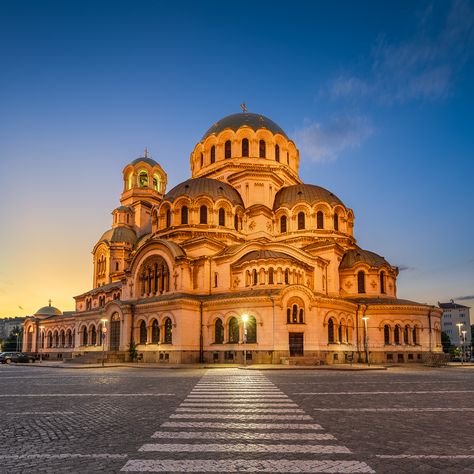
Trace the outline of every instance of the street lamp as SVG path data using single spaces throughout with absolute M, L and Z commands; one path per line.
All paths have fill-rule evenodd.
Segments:
M 466 335 L 467 331 L 466 330 L 462 330 L 462 342 L 461 359 L 461 363 L 465 362 L 464 361 L 465 349 Z
M 40 325 L 39 327 L 40 331 L 40 335 L 41 347 L 40 346 L 41 351 L 39 351 L 38 350 L 40 359 L 39 357 L 40 364 L 42 361 L 42 356 L 44 348 L 44 331 L 45 329 L 44 325 Z
M 363 316 L 362 319 L 364 323 L 364 347 L 366 355 L 366 361 L 368 366 L 370 366 L 369 354 L 368 347 L 368 337 L 367 324 L 367 320 L 370 318 L 366 316 Z
M 461 363 L 463 362 L 462 353 L 462 348 L 461 341 L 462 333 L 461 329 L 463 325 L 464 327 L 464 323 L 456 323 L 457 328 L 458 327 L 459 345 L 460 352 L 461 358 Z
M 102 367 L 104 367 L 105 363 L 105 341 L 107 330 L 106 323 L 109 321 L 105 318 L 103 318 L 102 320 L 101 318 L 102 325 L 101 329 L 102 347 Z
M 246 324 L 248 320 L 248 318 L 249 318 L 247 314 L 243 314 L 241 318 L 243 322 L 243 336 L 244 356 L 244 366 L 246 366 L 247 355 L 246 352 L 247 331 L 247 329 Z

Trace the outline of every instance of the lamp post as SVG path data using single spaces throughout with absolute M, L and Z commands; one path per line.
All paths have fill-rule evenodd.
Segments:
M 466 334 L 467 332 L 466 330 L 462 330 L 462 338 L 461 355 L 461 362 L 463 365 L 464 360 L 465 352 L 466 345 L 465 347 L 466 338 Z
M 366 357 L 366 361 L 368 366 L 370 366 L 369 354 L 368 347 L 368 337 L 367 324 L 367 320 L 370 319 L 366 316 L 363 316 L 362 319 L 364 323 L 364 346 Z
M 105 363 L 105 341 L 107 330 L 106 324 L 108 321 L 107 319 L 103 318 L 102 320 L 101 318 L 102 325 L 101 329 L 102 347 L 102 367 L 104 367 Z
M 247 360 L 246 351 L 247 331 L 247 329 L 246 324 L 248 320 L 248 316 L 247 314 L 243 314 L 241 318 L 242 318 L 243 324 L 243 337 L 244 357 L 244 366 L 246 366 L 246 358 Z
M 456 325 L 458 328 L 459 343 L 459 347 L 461 358 L 461 363 L 463 362 L 462 353 L 462 343 L 461 341 L 462 333 L 461 329 L 463 325 L 464 327 L 464 323 L 456 323 Z
M 40 325 L 39 327 L 40 331 L 40 346 L 41 351 L 37 351 L 39 352 L 39 357 L 40 364 L 42 361 L 42 357 L 44 346 L 44 332 L 45 328 L 44 325 Z

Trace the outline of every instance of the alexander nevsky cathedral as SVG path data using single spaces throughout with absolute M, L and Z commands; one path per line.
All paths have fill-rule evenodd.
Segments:
M 144 362 L 181 363 L 244 363 L 248 363 L 297 364 L 331 364 L 352 361 L 382 363 L 420 362 L 433 352 L 441 352 L 440 309 L 396 297 L 398 268 L 374 252 L 360 248 L 354 236 L 354 212 L 333 193 L 317 185 L 303 183 L 298 173 L 300 157 L 296 145 L 276 123 L 262 115 L 245 112 L 226 116 L 211 126 L 190 154 L 191 178 L 167 190 L 167 175 L 160 165 L 147 154 L 134 160 L 123 169 L 123 190 L 119 206 L 112 213 L 112 226 L 100 238 L 93 249 L 93 289 L 76 297 L 76 311 L 64 313 L 49 304 L 25 321 L 24 351 L 40 352 L 43 357 L 56 360 L 81 357 L 85 360 L 104 354 L 107 361 L 128 360 L 133 352 Z

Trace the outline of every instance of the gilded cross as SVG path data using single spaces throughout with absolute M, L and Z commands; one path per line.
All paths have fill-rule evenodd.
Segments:
M 248 110 L 245 102 L 243 102 L 240 106 L 243 112 L 246 113 Z

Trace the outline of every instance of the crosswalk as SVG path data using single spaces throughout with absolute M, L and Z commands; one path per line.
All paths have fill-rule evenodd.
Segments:
M 260 371 L 248 371 L 236 369 L 212 369 L 207 371 L 184 401 L 152 437 L 151 442 L 142 445 L 134 459 L 129 459 L 120 471 L 125 472 L 193 472 L 212 473 L 247 472 L 308 473 L 375 473 L 368 464 L 357 459 L 349 448 L 337 442 L 336 438 L 328 433 L 277 387 Z

